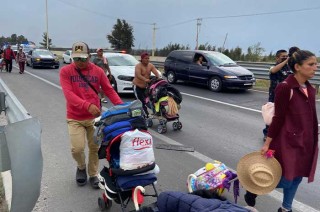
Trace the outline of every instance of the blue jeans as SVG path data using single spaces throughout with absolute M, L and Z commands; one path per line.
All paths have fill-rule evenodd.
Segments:
M 277 184 L 277 188 L 283 188 L 283 200 L 282 207 L 288 210 L 291 210 L 292 208 L 292 203 L 299 185 L 301 183 L 302 179 L 302 177 L 297 177 L 295 178 L 291 181 L 285 179 L 283 175 L 278 185 Z

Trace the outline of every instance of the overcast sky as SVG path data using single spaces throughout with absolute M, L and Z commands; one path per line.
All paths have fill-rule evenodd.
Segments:
M 152 48 L 152 23 L 156 23 L 156 48 L 163 48 L 171 42 L 189 46 L 194 50 L 196 43 L 197 19 L 202 17 L 199 36 L 199 44 L 207 43 L 221 48 L 228 33 L 225 48 L 234 48 L 238 46 L 244 49 L 261 41 L 261 46 L 265 48 L 267 55 L 270 51 L 274 52 L 279 49 L 287 49 L 291 46 L 297 46 L 301 48 L 310 50 L 320 56 L 320 0 L 157 0 L 48 0 L 48 20 L 49 36 L 52 40 L 53 45 L 60 47 L 71 47 L 73 43 L 80 40 L 88 43 L 91 48 L 104 47 L 111 47 L 105 35 L 110 34 L 117 18 L 123 19 L 133 26 L 135 39 L 133 48 Z M 14 33 L 18 35 L 22 35 L 38 44 L 42 41 L 42 35 L 46 30 L 46 0 L 1 0 L 0 26 L 0 35 L 7 37 Z

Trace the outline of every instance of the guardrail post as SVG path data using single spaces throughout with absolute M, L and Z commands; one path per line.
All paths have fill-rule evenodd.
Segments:
M 5 95 L 6 97 L 5 92 L 0 92 L 0 112 L 5 111 L 6 111 L 5 97 Z

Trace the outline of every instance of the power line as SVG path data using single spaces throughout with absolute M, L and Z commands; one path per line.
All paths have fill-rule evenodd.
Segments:
M 161 27 L 157 28 L 159 29 L 162 29 L 176 26 L 188 23 L 192 22 L 197 20 L 197 18 L 189 20 L 181 22 L 180 22 L 173 24 Z
M 259 13 L 248 14 L 236 15 L 221 16 L 205 17 L 199 19 L 215 19 L 232 18 L 244 17 L 257 16 L 268 15 L 277 14 L 290 13 L 307 11 L 314 10 L 318 10 L 320 9 L 320 5 L 319 7 L 305 8 L 301 9 L 289 10 L 278 11 Z M 162 29 L 176 26 L 184 24 L 195 21 L 199 18 L 195 18 L 196 19 L 193 19 L 169 25 L 160 27 L 157 29 Z
M 69 6 L 80 9 L 89 13 L 91 13 L 101 16 L 111 19 L 115 20 L 119 19 L 123 19 L 123 18 L 112 16 L 111 16 L 101 13 L 91 10 L 87 9 L 88 8 L 81 7 L 77 5 L 71 4 L 71 3 L 60 0 L 56 0 L 58 1 Z M 153 25 L 153 23 L 142 22 L 138 21 L 130 20 L 127 19 L 127 21 L 138 24 L 149 25 Z
M 272 12 L 256 13 L 250 14 L 236 15 L 222 16 L 206 17 L 202 18 L 205 19 L 213 19 L 230 18 L 244 17 L 255 16 L 260 16 L 264 15 L 279 14 L 287 13 L 300 12 L 305 11 L 316 10 L 320 9 L 320 5 L 319 7 L 308 8 L 292 10 L 276 11 Z

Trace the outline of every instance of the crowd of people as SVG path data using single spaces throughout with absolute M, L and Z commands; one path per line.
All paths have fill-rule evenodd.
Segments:
M 12 71 L 12 62 L 14 59 L 19 66 L 19 73 L 22 74 L 24 73 L 26 60 L 26 55 L 23 51 L 23 47 L 19 47 L 19 49 L 17 53 L 13 53 L 15 52 L 11 49 L 11 45 L 7 45 L 5 49 L 3 51 L 1 48 L 0 53 L 0 59 L 1 71 L 3 68 L 3 66 L 5 66 L 6 72 L 11 73 Z

